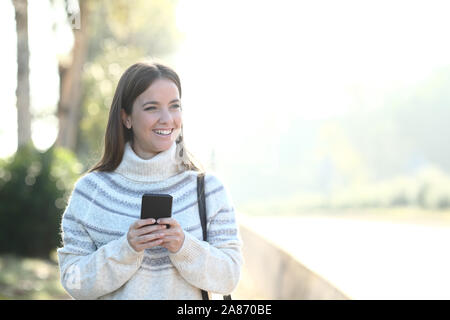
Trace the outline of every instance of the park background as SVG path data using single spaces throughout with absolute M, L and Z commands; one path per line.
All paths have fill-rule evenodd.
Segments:
M 0 299 L 39 299 L 67 298 L 59 285 L 55 249 L 60 245 L 59 223 L 75 180 L 100 158 L 110 104 L 119 78 L 127 67 L 139 60 L 154 59 L 171 65 L 181 77 L 185 141 L 188 148 L 208 170 L 216 172 L 229 188 L 234 205 L 243 216 L 276 220 L 280 217 L 327 217 L 391 221 L 429 225 L 449 226 L 450 208 L 450 42 L 446 41 L 450 25 L 447 18 L 450 6 L 446 1 L 357 1 L 153 0 L 149 1 L 37 0 L 6 0 L 0 2 L 0 31 L 2 35 L 2 49 L 0 53 L 0 96 L 2 104 L 0 126 Z M 294 233 L 288 241 L 298 241 Z

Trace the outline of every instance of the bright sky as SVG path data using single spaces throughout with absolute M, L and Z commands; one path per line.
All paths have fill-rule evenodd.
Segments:
M 332 1 L 180 0 L 177 14 L 178 26 L 185 35 L 185 40 L 174 61 L 183 83 L 183 104 L 190 107 L 185 109 L 186 132 L 191 131 L 192 141 L 201 136 L 202 143 L 224 146 L 247 143 L 256 139 L 276 143 L 279 131 L 286 130 L 296 115 L 306 119 L 324 119 L 333 115 L 345 113 L 356 107 L 355 94 L 365 95 L 368 107 L 378 107 L 382 93 L 413 84 L 425 78 L 433 69 L 450 64 L 450 42 L 446 41 L 450 27 L 448 16 L 450 5 L 449 1 Z M 61 20 L 62 6 L 57 14 L 51 12 L 49 1 L 29 1 L 31 88 L 33 110 L 55 110 L 58 92 L 56 52 L 67 50 L 71 40 L 68 36 L 55 35 L 50 27 L 53 19 Z M 15 100 L 16 44 L 14 14 L 11 1 L 0 1 L 0 27 L 2 31 L 2 41 L 0 82 L 2 86 L 1 97 L 8 116 L 0 118 L 0 157 L 13 153 L 17 142 Z M 49 116 L 33 125 L 33 140 L 38 147 L 44 149 L 50 145 L 56 136 L 57 119 Z
M 179 71 L 184 79 L 184 104 L 202 111 L 193 110 L 193 114 L 206 114 L 196 127 L 201 129 L 203 136 L 192 140 L 223 147 L 226 151 L 228 146 L 241 144 L 243 149 L 255 144 L 261 144 L 254 150 L 275 150 L 280 141 L 278 133 L 295 124 L 290 122 L 296 117 L 307 119 L 323 119 L 359 108 L 355 100 L 355 95 L 364 96 L 365 108 L 374 108 L 382 105 L 382 97 L 387 91 L 411 85 L 425 78 L 433 69 L 450 64 L 450 42 L 446 41 L 450 25 L 448 1 L 332 1 L 190 0 L 180 2 L 178 16 L 179 28 L 186 31 L 186 41 L 179 55 Z M 255 160 L 251 157 L 245 158 L 232 155 L 239 162 Z M 268 152 L 262 152 L 261 156 L 268 157 Z M 224 153 L 220 157 L 231 157 Z M 270 165 L 277 163 L 270 159 Z M 214 133 L 205 136 L 204 132 Z
M 32 123 L 32 139 L 37 148 L 45 150 L 52 144 L 56 137 L 57 131 L 57 117 L 50 115 L 55 111 L 59 93 L 59 83 L 57 61 L 57 54 L 70 51 L 73 39 L 69 26 L 64 27 L 65 23 L 65 13 L 61 1 L 55 1 L 56 10 L 52 8 L 50 1 L 28 1 L 30 64 L 30 83 L 31 89 L 30 98 L 31 110 L 33 114 L 42 115 L 47 115 Z M 0 1 L 0 30 L 2 30 L 2 51 L 0 51 L 0 84 L 2 88 L 0 95 L 3 103 L 2 108 L 6 113 L 7 117 L 0 117 L 0 157 L 8 156 L 15 152 L 17 144 L 17 114 L 15 105 L 16 99 L 15 95 L 17 66 L 16 57 L 17 48 L 15 26 L 14 9 L 11 1 Z M 52 30 L 52 23 L 57 23 L 60 27 L 57 32 Z

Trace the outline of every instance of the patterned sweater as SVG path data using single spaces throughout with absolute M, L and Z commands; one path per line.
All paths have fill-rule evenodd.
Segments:
M 146 161 L 136 155 L 130 145 L 126 145 L 122 162 L 114 172 L 92 172 L 81 177 L 76 183 L 62 218 L 62 231 L 63 247 L 57 249 L 62 285 L 74 299 L 201 299 L 201 289 L 218 294 L 230 294 L 239 281 L 242 260 L 241 243 L 234 210 L 230 195 L 218 177 L 210 173 L 205 174 L 205 188 L 208 236 L 208 242 L 203 242 L 197 202 L 197 171 L 182 171 L 175 160 L 176 143 L 171 148 Z M 178 252 L 172 253 L 160 246 L 137 252 L 128 244 L 127 233 L 130 225 L 140 217 L 141 198 L 144 193 L 167 193 L 173 196 L 172 217 L 178 221 L 185 233 L 184 243 Z

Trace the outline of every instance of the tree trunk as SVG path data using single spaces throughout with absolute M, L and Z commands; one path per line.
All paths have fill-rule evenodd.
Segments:
M 29 59 L 28 36 L 27 0 L 13 0 L 13 4 L 15 9 L 15 13 L 17 37 L 17 63 L 18 67 L 17 76 L 17 87 L 16 91 L 17 103 L 18 139 L 18 147 L 31 142 L 31 128 L 30 99 L 29 70 Z
M 82 95 L 82 71 L 86 59 L 88 44 L 87 23 L 89 11 L 88 10 L 86 0 L 80 0 L 80 29 L 72 29 L 74 34 L 74 45 L 71 54 L 71 61 L 69 66 L 60 60 L 59 66 L 60 84 L 60 96 L 58 106 L 57 114 L 59 122 L 59 127 L 58 136 L 55 144 L 75 151 L 77 141 Z

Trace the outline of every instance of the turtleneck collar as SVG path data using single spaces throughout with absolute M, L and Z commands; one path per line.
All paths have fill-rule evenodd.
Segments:
M 131 180 L 142 182 L 155 182 L 164 180 L 181 172 L 182 171 L 176 159 L 176 143 L 175 140 L 170 148 L 157 154 L 153 157 L 149 159 L 143 159 L 138 156 L 131 147 L 130 142 L 126 143 L 122 160 L 120 164 L 116 169 L 115 172 L 120 174 Z

